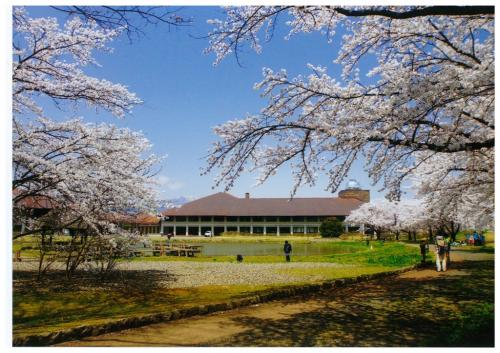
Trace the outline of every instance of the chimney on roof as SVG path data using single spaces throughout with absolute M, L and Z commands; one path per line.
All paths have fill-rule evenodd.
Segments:
M 245 195 L 245 199 L 249 199 L 250 197 L 250 193 L 246 192 Z

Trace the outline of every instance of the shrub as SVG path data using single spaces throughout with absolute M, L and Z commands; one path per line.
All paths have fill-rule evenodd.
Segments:
M 320 226 L 319 230 L 322 237 L 339 237 L 343 232 L 343 222 L 335 218 L 330 218 L 325 220 L 324 220 Z

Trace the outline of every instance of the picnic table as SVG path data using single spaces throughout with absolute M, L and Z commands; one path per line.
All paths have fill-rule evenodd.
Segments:
M 135 256 L 169 256 L 167 255 L 175 256 L 179 256 L 194 257 L 196 253 L 201 253 L 202 245 L 194 245 L 183 243 L 158 243 L 154 243 L 152 247 L 138 248 L 133 248 L 131 252 Z

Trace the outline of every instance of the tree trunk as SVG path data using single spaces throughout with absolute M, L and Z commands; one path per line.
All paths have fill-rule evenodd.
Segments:
M 434 237 L 433 230 L 431 226 L 428 226 L 428 235 L 429 241 L 430 243 L 434 242 Z
M 42 248 L 40 251 L 40 255 L 38 269 L 37 277 L 37 281 L 40 281 L 42 277 L 42 273 L 43 261 L 45 256 L 45 252 Z

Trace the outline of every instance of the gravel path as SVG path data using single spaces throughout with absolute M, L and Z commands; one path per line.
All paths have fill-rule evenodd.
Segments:
M 305 262 L 297 263 L 225 263 L 197 262 L 143 262 L 136 261 L 128 263 L 121 263 L 117 266 L 120 270 L 133 271 L 160 271 L 165 273 L 161 280 L 163 285 L 172 288 L 181 288 L 202 286 L 209 285 L 231 285 L 240 284 L 261 285 L 281 283 L 290 283 L 303 281 L 304 277 L 291 275 L 289 270 L 293 269 L 336 268 L 352 267 L 354 265 L 344 265 L 332 263 L 309 263 Z M 14 270 L 34 271 L 38 263 L 30 262 L 17 262 L 13 264 Z M 320 280 L 323 278 L 319 274 L 316 279 L 308 277 L 308 281 L 315 280 Z M 55 264 L 52 268 L 56 269 L 58 268 L 62 269 L 62 264 Z
M 287 270 L 294 269 L 320 268 L 322 267 L 335 268 L 344 267 L 344 265 L 329 263 L 272 263 L 268 264 L 222 263 L 170 262 L 157 263 L 149 262 L 135 262 L 127 264 L 122 264 L 121 268 L 129 270 L 156 270 L 165 271 L 174 278 L 165 282 L 168 286 L 173 288 L 184 287 L 192 287 L 208 285 L 261 284 L 286 283 L 298 281 L 297 277 L 289 275 Z

